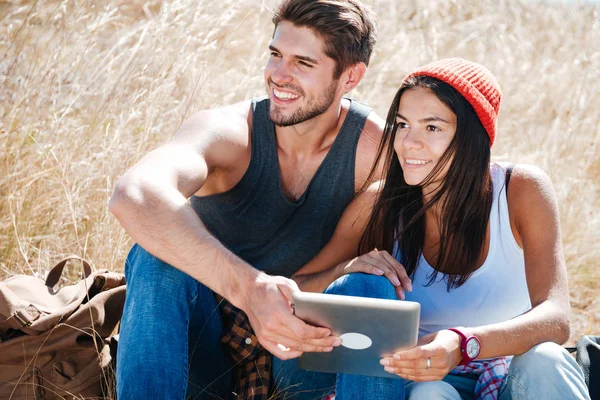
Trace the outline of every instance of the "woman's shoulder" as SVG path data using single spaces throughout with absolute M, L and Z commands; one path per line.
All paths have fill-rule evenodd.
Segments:
M 550 178 L 542 169 L 534 165 L 528 164 L 517 164 L 506 162 L 495 162 L 490 165 L 490 171 L 502 171 L 504 175 L 510 168 L 510 187 L 516 186 L 520 189 L 528 189 L 543 188 L 548 185 L 552 185 Z
M 506 164 L 506 169 L 509 165 L 513 165 L 507 195 L 508 203 L 511 214 L 521 220 L 526 220 L 540 212 L 543 214 L 556 208 L 556 195 L 550 177 L 540 168 L 534 165 L 524 164 Z
M 523 248 L 524 237 L 528 235 L 530 237 L 539 235 L 541 231 L 551 231 L 544 224 L 553 224 L 558 222 L 558 209 L 555 192 L 550 179 L 546 173 L 538 167 L 526 164 L 518 164 L 502 163 L 495 166 L 496 170 L 502 169 L 506 171 L 512 165 L 509 184 L 506 194 L 510 223 L 514 237 L 520 247 Z
M 523 195 L 531 191 L 543 191 L 552 187 L 552 183 L 550 177 L 540 168 L 536 166 L 528 164 L 506 164 L 505 171 L 509 166 L 513 168 L 511 172 L 509 192 L 513 186 L 519 194 L 524 191 Z

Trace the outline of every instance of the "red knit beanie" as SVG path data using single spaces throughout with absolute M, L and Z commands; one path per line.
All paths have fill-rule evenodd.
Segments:
M 490 147 L 493 145 L 496 134 L 496 124 L 500 106 L 502 94 L 500 87 L 496 79 L 489 70 L 482 65 L 459 58 L 448 58 L 439 60 L 419 68 L 407 76 L 404 81 L 413 76 L 427 76 L 436 78 L 448 84 L 454 88 L 471 104 L 488 134 L 490 139 Z

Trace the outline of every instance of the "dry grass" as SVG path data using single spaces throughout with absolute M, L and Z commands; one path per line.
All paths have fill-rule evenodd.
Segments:
M 0 1 L 0 279 L 12 272 L 41 273 L 64 255 L 74 253 L 90 259 L 96 267 L 120 270 L 131 242 L 106 208 L 116 178 L 148 151 L 172 136 L 184 118 L 197 110 L 235 102 L 263 92 L 262 74 L 271 27 L 269 9 L 274 3 L 255 0 L 222 1 L 192 0 L 169 1 L 115 0 Z M 600 10 L 599 6 L 549 4 L 511 0 L 485 1 L 373 0 L 369 2 L 380 17 L 381 31 L 371 67 L 354 96 L 371 105 L 383 116 L 400 81 L 410 69 L 439 57 L 460 56 L 485 64 L 499 77 L 505 95 L 494 152 L 495 159 L 537 164 L 552 177 L 558 193 L 573 306 L 573 338 L 600 329 L 600 273 L 596 266 L 600 261 L 600 217 L 595 212 L 600 205 L 600 128 L 597 100 L 600 96 Z

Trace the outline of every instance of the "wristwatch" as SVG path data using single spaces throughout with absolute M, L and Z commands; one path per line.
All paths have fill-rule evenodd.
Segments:
M 467 336 L 457 328 L 449 328 L 449 330 L 454 332 L 458 334 L 461 338 L 461 346 L 460 346 L 462 357 L 462 362 L 458 365 L 466 365 L 475 359 L 479 355 L 481 347 L 480 341 L 475 335 Z

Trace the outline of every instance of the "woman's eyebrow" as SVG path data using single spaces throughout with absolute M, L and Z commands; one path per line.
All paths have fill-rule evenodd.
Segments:
M 450 124 L 450 122 L 449 122 L 444 119 L 440 117 L 434 116 L 430 117 L 428 117 L 420 120 L 418 121 L 422 123 L 427 122 L 433 122 L 437 121 L 447 123 L 445 124 Z M 397 112 L 396 117 L 399 118 L 403 119 L 405 120 L 409 120 L 401 114 Z

